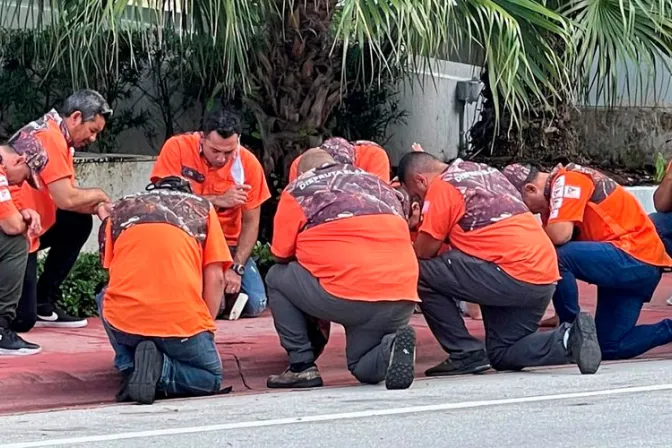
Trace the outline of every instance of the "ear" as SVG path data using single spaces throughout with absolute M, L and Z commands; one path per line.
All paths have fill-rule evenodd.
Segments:
M 428 184 L 426 177 L 418 173 L 417 173 L 415 174 L 414 174 L 413 178 L 416 183 L 416 184 L 421 185 L 425 188 L 429 185 Z
M 537 189 L 537 187 L 531 183 L 528 183 L 524 185 L 523 192 L 528 194 L 532 194 L 536 193 Z
M 83 123 L 82 115 L 81 111 L 76 111 L 72 113 L 69 118 L 70 118 L 74 125 L 79 125 Z
M 26 159 L 24 155 L 19 155 L 15 157 L 13 162 L 14 166 L 18 166 L 25 163 L 26 161 Z

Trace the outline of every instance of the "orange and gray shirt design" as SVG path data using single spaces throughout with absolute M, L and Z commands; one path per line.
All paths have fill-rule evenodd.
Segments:
M 376 176 L 370 174 L 350 164 L 330 164 L 310 170 L 288 185 L 286 192 L 292 196 L 302 209 L 307 221 L 302 231 L 321 224 L 357 216 L 386 214 L 399 216 L 405 219 L 406 215 L 404 211 L 403 196 Z
M 207 200 L 195 195 L 176 191 L 162 190 L 148 191 L 126 196 L 113 204 L 111 215 L 106 220 L 110 226 L 110 234 L 113 244 L 124 231 L 137 225 L 145 224 L 160 223 L 172 225 L 182 230 L 200 244 L 204 244 L 207 236 L 208 226 L 208 221 L 211 205 Z M 107 222 L 104 222 L 99 231 L 99 246 L 101 255 L 105 254 Z
M 451 185 L 463 196 L 465 204 L 465 212 L 457 224 L 465 232 L 480 229 L 494 223 L 498 223 L 508 218 L 529 212 L 520 194 L 504 175 L 498 170 L 485 164 L 478 163 L 457 159 L 442 173 L 441 179 Z

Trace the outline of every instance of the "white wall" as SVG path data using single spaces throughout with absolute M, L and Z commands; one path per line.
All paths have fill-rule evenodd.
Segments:
M 392 165 L 396 166 L 402 155 L 410 150 L 411 145 L 415 142 L 420 143 L 425 150 L 441 158 L 453 158 L 457 156 L 460 130 L 460 109 L 463 103 L 456 99 L 456 89 L 458 81 L 467 81 L 479 76 L 481 70 L 476 66 L 447 61 L 433 61 L 431 75 L 429 69 L 419 73 L 420 77 L 404 83 L 402 87 L 399 108 L 408 112 L 407 123 L 391 126 L 388 130 L 388 142 L 385 146 L 389 153 Z M 476 105 L 468 105 L 466 119 L 467 125 L 465 131 L 471 126 L 476 115 Z
M 113 200 L 118 199 L 125 195 L 144 190 L 149 181 L 151 170 L 154 164 L 155 158 L 147 156 L 120 156 L 110 155 L 100 156 L 80 155 L 75 162 L 77 184 L 83 187 L 98 187 L 104 189 Z M 97 236 L 100 222 L 95 216 L 93 230 L 83 249 L 86 252 L 98 252 Z

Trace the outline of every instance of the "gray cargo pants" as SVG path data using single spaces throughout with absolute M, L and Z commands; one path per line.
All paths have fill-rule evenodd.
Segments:
M 28 244 L 24 235 L 7 235 L 0 231 L 0 327 L 5 328 L 9 328 L 10 323 L 15 319 L 18 305 L 22 294 L 23 282 L 28 256 Z
M 349 371 L 362 383 L 375 384 L 383 380 L 388 367 L 391 349 L 396 330 L 408 323 L 414 309 L 414 301 L 371 302 L 342 299 L 327 293 L 310 273 L 295 261 L 287 264 L 275 264 L 266 275 L 269 303 L 282 347 L 287 351 L 290 364 L 299 363 L 311 363 L 315 361 L 315 352 L 308 334 L 309 316 L 343 325 L 346 333 L 346 354 Z
M 497 370 L 517 370 L 527 367 L 568 363 L 572 359 L 563 344 L 563 338 L 569 326 L 565 324 L 552 331 L 538 332 L 539 324 L 550 302 L 556 285 L 535 285 L 519 281 L 510 276 L 495 264 L 475 258 L 457 250 L 451 250 L 430 260 L 420 260 L 419 294 L 422 301 L 421 308 L 431 330 L 443 348 L 453 358 L 460 358 L 470 352 L 483 350 L 483 344 L 468 333 L 455 299 L 480 304 L 486 333 L 486 347 L 491 366 Z

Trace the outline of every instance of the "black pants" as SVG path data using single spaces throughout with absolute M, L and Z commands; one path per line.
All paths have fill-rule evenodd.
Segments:
M 508 275 L 496 265 L 468 255 L 457 250 L 452 250 L 432 259 L 420 261 L 419 295 L 422 301 L 421 308 L 431 331 L 451 358 L 459 358 L 472 351 L 483 350 L 483 344 L 470 335 L 461 316 L 455 299 L 477 304 L 481 307 L 486 334 L 486 347 L 492 367 L 497 370 L 517 370 L 527 367 L 564 364 L 570 361 L 570 357 L 563 344 L 563 337 L 569 326 L 565 323 L 553 331 L 537 332 L 539 323 L 553 295 L 555 285 L 534 285 L 519 281 Z
M 40 250 L 50 249 L 45 261 L 44 270 L 38 281 L 37 274 L 37 252 L 29 255 L 23 283 L 23 292 L 12 328 L 18 332 L 26 332 L 33 328 L 37 319 L 38 311 L 50 314 L 55 300 L 59 297 L 61 284 L 67 278 L 91 232 L 93 220 L 91 215 L 62 210 L 58 210 L 56 216 L 56 222 L 40 239 Z
M 28 254 L 28 245 L 24 235 L 6 235 L 0 231 L 0 328 L 8 328 L 10 323 L 15 319 L 17 307 L 20 299 L 23 283 L 23 276 L 25 271 Z

